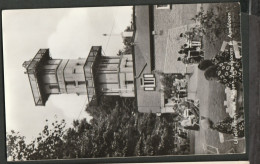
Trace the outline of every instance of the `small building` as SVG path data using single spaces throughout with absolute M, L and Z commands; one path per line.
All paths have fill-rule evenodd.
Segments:
M 34 100 L 36 106 L 44 106 L 48 98 L 52 94 L 67 94 L 88 95 L 88 103 L 97 104 L 98 102 L 98 98 L 103 95 L 127 97 L 135 97 L 134 90 L 133 65 L 132 54 L 127 54 L 119 56 L 102 56 L 102 46 L 92 46 L 87 58 L 71 59 L 54 59 L 50 56 L 49 49 L 40 49 L 32 60 L 24 62 L 22 66 L 26 68 L 26 73 L 28 76 Z
M 181 46 L 185 42 L 181 42 L 178 38 L 181 32 L 186 29 L 181 26 L 185 26 L 185 24 L 180 24 L 177 16 L 181 14 L 178 13 L 183 6 L 178 7 L 172 6 L 173 9 L 167 8 L 169 10 L 158 10 L 157 6 L 149 5 L 151 6 L 135 6 L 135 23 L 136 29 L 134 38 L 134 67 L 135 81 L 136 93 L 137 107 L 139 112 L 148 113 L 155 113 L 159 115 L 162 113 L 174 113 L 174 107 L 176 104 L 170 99 L 165 98 L 163 91 L 164 87 L 161 82 L 162 76 L 155 72 L 161 72 L 167 74 L 172 74 L 181 75 L 189 79 L 189 75 L 193 73 L 193 66 L 188 66 L 177 60 L 180 55 L 178 52 Z M 160 35 L 156 35 L 156 31 L 160 31 Z

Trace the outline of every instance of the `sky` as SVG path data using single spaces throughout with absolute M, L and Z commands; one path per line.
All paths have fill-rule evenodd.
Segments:
M 3 34 L 4 73 L 5 93 L 6 128 L 7 132 L 14 130 L 26 137 L 26 142 L 29 142 L 39 134 L 45 125 L 47 118 L 49 121 L 65 119 L 69 127 L 74 119 L 80 118 L 92 119 L 85 111 L 84 108 L 88 102 L 85 96 L 78 96 L 75 94 L 51 95 L 44 107 L 35 106 L 34 103 L 28 77 L 24 72 L 27 71 L 22 66 L 23 62 L 32 59 L 40 48 L 49 48 L 52 58 L 65 59 L 72 59 L 82 57 L 87 57 L 90 50 L 91 46 L 102 46 L 105 55 L 116 55 L 119 49 L 123 48 L 122 39 L 120 35 L 114 35 L 110 37 L 101 35 L 105 33 L 120 34 L 131 22 L 132 7 L 101 7 L 97 8 L 81 8 L 59 9 L 38 9 L 16 10 L 4 10 L 2 14 Z

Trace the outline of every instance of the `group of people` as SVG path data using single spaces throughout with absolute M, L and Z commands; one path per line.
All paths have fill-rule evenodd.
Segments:
M 174 84 L 173 82 L 173 86 L 177 89 L 175 91 L 175 95 L 172 97 L 176 97 L 181 98 L 187 97 L 187 83 L 186 79 L 175 79 Z
M 200 48 L 201 44 L 194 42 L 193 45 L 192 38 L 194 37 L 192 33 L 183 33 L 179 36 L 182 37 L 187 38 L 187 40 L 190 40 L 189 44 L 184 44 L 178 54 L 183 54 L 184 56 L 177 59 L 179 61 L 183 61 L 183 63 L 188 64 L 196 62 L 199 63 L 198 68 L 203 71 L 204 71 L 204 75 L 207 80 L 215 80 L 222 84 L 231 89 L 238 89 L 238 88 L 242 82 L 242 63 L 241 58 L 237 59 L 234 54 L 227 50 L 222 51 L 217 54 L 211 59 L 204 59 L 204 52 Z M 198 130 L 201 128 L 206 128 L 218 131 L 218 132 L 228 134 L 234 135 L 238 135 L 238 137 L 244 137 L 244 116 L 243 111 L 241 108 L 237 111 L 236 118 L 228 116 L 222 120 L 214 123 L 211 119 L 201 116 L 200 115 L 199 108 L 194 101 L 182 101 L 184 102 L 179 102 L 177 107 L 180 114 L 179 125 L 181 128 L 189 130 Z M 184 137 L 182 133 L 180 133 L 180 137 Z M 237 123 L 234 127 L 234 120 Z
M 178 104 L 179 111 L 180 115 L 180 123 L 179 123 L 181 127 L 187 130 L 198 130 L 202 127 L 205 128 L 215 130 L 222 133 L 234 135 L 234 136 L 237 135 L 237 137 L 243 137 L 244 135 L 244 127 L 245 123 L 244 119 L 243 108 L 240 108 L 237 115 L 236 116 L 236 122 L 237 122 L 236 126 L 233 125 L 234 119 L 229 116 L 222 120 L 215 123 L 210 119 L 206 117 L 202 116 L 200 116 L 199 106 L 194 104 L 196 103 L 192 100 L 190 100 Z M 182 133 L 178 136 L 183 137 Z
M 189 99 L 180 98 L 179 100 L 174 107 L 174 109 L 178 114 L 177 121 L 178 119 L 179 124 L 183 129 L 190 130 L 199 130 L 199 119 L 200 115 L 198 105 L 199 107 L 199 103 Z
M 200 36 L 198 39 L 195 33 L 191 32 L 187 31 L 189 32 L 182 33 L 180 34 L 180 38 L 182 38 L 186 39 L 186 44 L 182 45 L 180 50 L 177 52 L 182 56 L 177 59 L 177 61 L 181 61 L 185 64 L 188 64 L 197 63 L 204 59 L 204 53 L 201 49 L 201 40 Z

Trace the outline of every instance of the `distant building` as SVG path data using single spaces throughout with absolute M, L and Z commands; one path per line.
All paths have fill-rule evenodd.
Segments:
M 121 33 L 122 38 L 132 38 L 133 36 L 133 31 L 125 31 Z
M 49 49 L 40 49 L 32 60 L 23 62 L 23 65 L 26 69 L 26 73 L 29 79 L 34 100 L 36 106 L 44 106 L 48 98 L 52 94 L 68 94 L 87 95 L 89 102 L 96 104 L 98 103 L 98 99 L 101 95 L 105 95 L 127 97 L 134 97 L 134 88 L 133 67 L 132 54 L 127 54 L 119 56 L 102 56 L 101 52 L 102 48 L 99 46 L 93 46 L 91 49 L 87 58 L 71 59 L 52 59 L 49 53 Z

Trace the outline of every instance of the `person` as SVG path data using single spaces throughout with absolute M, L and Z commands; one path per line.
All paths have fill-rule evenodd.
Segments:
M 225 52 L 220 52 L 216 54 L 213 58 L 209 59 L 202 60 L 199 64 L 198 67 L 200 70 L 205 70 L 209 67 L 213 65 L 218 65 L 220 63 L 224 62 L 228 62 L 232 61 L 230 60 L 231 58 L 230 53 L 227 51 L 223 51 Z M 236 59 L 234 56 L 233 59 L 236 63 L 237 62 L 241 61 L 241 59 Z
M 179 133 L 178 134 L 178 135 L 180 138 L 187 139 L 187 134 L 183 132 Z
M 190 51 L 190 57 L 204 57 L 204 52 L 202 51 Z
M 192 39 L 194 36 L 195 35 L 191 32 L 187 31 L 188 32 L 182 33 L 180 34 L 180 38 Z
M 178 57 L 177 60 L 177 61 L 181 61 L 185 64 L 189 64 L 189 60 L 185 57 L 181 58 L 182 57 Z
M 185 101 L 178 104 L 178 105 L 180 109 L 184 111 L 186 109 L 190 109 L 190 112 L 195 115 L 195 117 L 198 121 L 199 119 L 199 114 L 200 116 L 199 112 L 200 114 L 199 109 L 197 106 L 195 106 L 193 102 Z
M 211 66 L 216 65 L 211 61 L 213 60 L 206 59 L 204 60 L 203 60 L 199 63 L 198 67 L 199 69 L 204 71 L 205 70 Z
M 186 32 L 180 34 L 179 37 L 181 38 L 185 38 L 191 40 L 195 40 L 193 39 L 197 37 L 195 36 L 199 36 L 200 38 L 198 31 L 194 28 L 193 27 L 190 31 L 186 31 Z
M 182 74 L 180 73 L 175 73 L 174 75 L 175 79 L 182 79 L 186 77 Z
M 176 94 L 180 97 L 178 98 L 183 98 L 187 97 L 187 91 L 185 90 L 180 90 L 176 92 L 178 93 Z
M 177 79 L 177 77 L 174 82 L 175 83 L 182 87 L 186 87 L 187 85 L 187 79 L 183 78 L 179 79 L 181 78 Z
M 190 54 L 190 62 L 192 63 L 196 62 L 197 63 L 204 59 L 204 52 L 202 51 L 191 51 Z
M 189 53 L 184 50 L 184 49 L 180 49 L 182 50 L 178 51 L 179 54 L 183 55 L 184 58 L 187 58 L 188 54 Z
M 208 80 L 216 80 L 221 83 L 230 88 L 231 89 L 236 89 L 237 85 L 240 83 L 242 83 L 242 65 L 241 61 L 239 62 L 232 63 L 230 62 L 224 62 L 220 63 L 217 65 L 210 66 L 204 73 L 205 78 Z
M 180 54 L 184 54 L 187 55 L 189 51 L 191 52 L 195 51 L 196 53 L 196 48 L 192 47 L 190 48 L 184 48 L 177 52 Z M 199 52 L 198 50 L 197 52 Z
M 181 38 L 185 37 L 187 36 L 183 33 L 182 33 L 178 36 Z
M 191 130 L 199 130 L 200 128 L 197 122 L 195 121 L 192 120 L 194 119 L 183 119 L 180 124 L 184 129 Z
M 230 61 L 231 57 L 229 52 L 227 51 L 223 51 L 222 53 L 222 51 L 218 53 L 210 60 L 216 65 L 221 62 L 223 62 Z M 233 55 L 233 60 L 236 60 L 234 56 Z
M 183 114 L 182 118 L 183 118 L 181 122 L 180 123 L 181 126 L 188 130 L 199 130 L 200 128 L 198 124 L 199 120 L 199 109 L 191 102 L 185 101 L 178 104 L 178 107 L 181 112 L 182 113 L 186 112 L 185 117 Z

